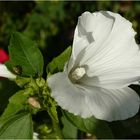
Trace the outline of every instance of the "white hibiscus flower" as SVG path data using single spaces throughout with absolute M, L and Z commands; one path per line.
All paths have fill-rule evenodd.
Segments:
M 0 77 L 3 77 L 11 79 L 15 79 L 16 77 L 16 75 L 15 75 L 9 71 L 5 65 L 4 64 L 0 64 Z
M 132 24 L 127 20 L 118 14 L 107 11 L 94 12 L 96 13 L 85 12 L 79 17 L 78 24 L 75 30 L 72 53 L 69 61 L 64 71 L 65 72 L 60 72 L 53 75 L 48 79 L 48 83 L 52 91 L 52 95 L 61 107 L 76 115 L 79 115 L 84 118 L 92 116 L 102 120 L 112 121 L 115 120 L 123 120 L 133 116 L 137 113 L 139 109 L 140 101 L 139 97 L 136 92 L 129 88 L 129 85 L 137 82 L 140 78 L 140 50 L 138 45 L 136 44 L 134 36 L 135 36 L 135 32 L 132 28 Z

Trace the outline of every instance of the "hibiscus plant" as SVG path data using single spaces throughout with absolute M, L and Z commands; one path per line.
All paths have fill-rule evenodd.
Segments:
M 131 23 L 120 15 L 119 14 L 107 11 L 93 12 L 95 13 L 85 12 L 79 17 L 77 25 L 75 29 L 72 47 L 68 47 L 64 52 L 54 59 L 46 66 L 44 66 L 44 59 L 36 43 L 28 38 L 24 35 L 18 32 L 12 33 L 8 49 L 10 59 L 4 64 L 0 64 L 0 76 L 8 79 L 1 79 L 5 84 L 1 92 L 4 92 L 5 96 L 1 97 L 1 103 L 7 94 L 9 99 L 8 104 L 4 106 L 4 110 L 0 118 L 0 139 L 37 139 L 42 138 L 46 139 L 83 138 L 115 138 L 114 131 L 118 131 L 109 122 L 120 123 L 124 120 L 129 120 L 129 118 L 135 117 L 139 110 L 140 100 L 139 95 L 128 86 L 132 84 L 139 84 L 140 76 L 140 50 L 138 45 L 135 40 L 135 36 L 136 32 L 133 29 Z

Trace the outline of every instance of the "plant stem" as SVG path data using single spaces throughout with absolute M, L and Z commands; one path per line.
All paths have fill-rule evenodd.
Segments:
M 56 139 L 58 139 L 59 140 L 63 138 L 62 135 L 61 130 L 59 126 L 59 122 L 57 113 L 56 106 L 52 106 L 54 107 L 50 108 L 47 110 L 51 118 L 53 127 L 53 131 L 55 132 L 56 136 L 55 135 Z
M 59 140 L 63 138 L 62 135 L 61 129 L 60 129 L 58 116 L 57 111 L 57 105 L 53 98 L 52 98 L 50 94 L 50 90 L 46 82 L 46 85 L 44 89 L 46 98 L 45 107 L 52 121 L 53 129 L 54 134 L 55 132 L 55 138 Z

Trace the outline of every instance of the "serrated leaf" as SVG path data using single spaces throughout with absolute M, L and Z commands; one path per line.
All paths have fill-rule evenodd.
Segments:
M 27 101 L 28 96 L 26 95 L 24 90 L 20 90 L 22 91 L 19 91 L 12 96 L 9 100 L 9 103 L 7 107 L 4 111 L 4 112 L 0 118 L 0 121 L 5 119 L 9 117 L 14 115 L 20 111 L 25 109 L 25 104 Z
M 43 74 L 43 57 L 40 51 L 34 42 L 29 39 L 20 33 L 16 32 L 12 34 L 10 41 L 9 49 L 10 61 L 9 60 L 6 64 L 9 69 L 14 72 L 18 74 L 19 71 L 22 76 L 34 76 L 39 75 L 39 76 Z
M 68 112 L 64 111 L 64 114 L 69 121 L 79 129 L 82 131 L 92 134 L 94 134 L 97 138 L 101 138 L 106 139 L 104 138 L 110 139 L 108 138 L 113 138 L 113 135 L 111 130 L 108 125 L 105 121 L 98 120 L 93 117 L 87 118 L 85 119 L 78 116 L 76 116 Z
M 53 74 L 60 71 L 63 71 L 65 63 L 67 62 L 70 56 L 71 52 L 71 47 L 68 47 L 67 49 L 58 56 L 55 58 L 48 64 L 46 70 L 47 68 L 47 73 L 49 73 Z
M 4 79 L 0 80 L 0 114 L 1 114 L 6 106 L 7 106 L 9 97 L 13 95 L 18 89 L 19 91 L 19 88 L 14 82 L 10 81 L 7 79 Z
M 33 128 L 31 116 L 29 113 L 23 113 L 16 115 L 9 118 L 1 125 L 0 123 L 0 139 L 31 139 L 32 137 L 33 132 Z

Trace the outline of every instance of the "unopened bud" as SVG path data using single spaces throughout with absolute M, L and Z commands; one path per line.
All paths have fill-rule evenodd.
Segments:
M 38 78 L 37 77 L 36 82 L 39 87 L 43 87 L 45 84 L 45 80 L 42 78 Z
M 24 86 L 32 80 L 30 78 L 18 77 L 17 76 L 16 82 L 18 86 L 23 87 Z
M 28 103 L 35 108 L 40 109 L 41 108 L 40 104 L 37 99 L 36 97 L 31 97 L 28 99 Z

